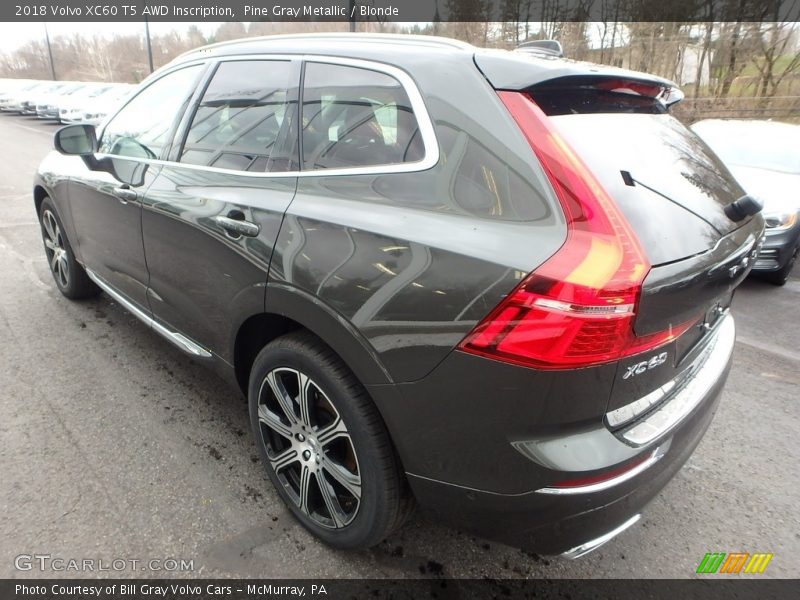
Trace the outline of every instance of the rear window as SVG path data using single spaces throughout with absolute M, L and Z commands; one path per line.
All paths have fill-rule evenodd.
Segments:
M 589 167 L 618 204 L 643 244 L 652 264 L 657 265 L 707 251 L 721 235 L 745 223 L 736 224 L 724 215 L 724 207 L 745 193 L 724 165 L 701 139 L 669 114 L 613 113 L 565 114 L 552 117 L 559 131 Z M 637 183 L 634 187 L 625 185 L 621 171 L 628 171 Z

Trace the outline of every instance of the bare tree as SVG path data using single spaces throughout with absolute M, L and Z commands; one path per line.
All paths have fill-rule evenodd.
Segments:
M 794 34 L 794 23 L 780 22 L 767 23 L 758 36 L 760 51 L 755 56 L 753 62 L 759 71 L 760 83 L 757 92 L 760 97 L 774 97 L 780 85 L 787 76 L 796 72 L 800 71 L 800 51 L 793 48 Z

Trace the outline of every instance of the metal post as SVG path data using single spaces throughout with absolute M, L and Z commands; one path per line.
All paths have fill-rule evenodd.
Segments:
M 44 24 L 46 43 L 49 57 L 51 74 L 52 80 L 56 81 L 56 74 L 54 64 L 53 56 L 49 34 L 46 22 Z
M 152 52 L 151 40 L 148 20 L 145 18 L 144 20 L 145 24 L 147 48 L 148 58 L 150 73 L 154 72 L 154 68 Z

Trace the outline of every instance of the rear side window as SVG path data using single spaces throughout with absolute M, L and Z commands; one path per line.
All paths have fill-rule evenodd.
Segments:
M 424 147 L 419 127 L 408 96 L 402 85 L 390 75 L 363 68 L 310 62 L 306 65 L 303 95 L 303 169 L 308 170 L 354 168 L 369 166 L 390 165 L 421 161 L 424 155 Z
M 179 162 L 248 172 L 285 171 L 292 167 L 290 159 L 283 155 L 285 143 L 293 118 L 293 106 L 288 100 L 288 88 L 292 70 L 289 61 L 252 60 L 224 62 L 219 65 L 201 100 L 188 131 Z

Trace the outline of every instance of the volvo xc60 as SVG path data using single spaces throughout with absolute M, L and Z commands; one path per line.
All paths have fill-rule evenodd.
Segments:
M 438 517 L 482 535 L 543 552 L 580 556 L 627 528 L 693 452 L 713 417 L 731 362 L 735 331 L 729 309 L 733 292 L 748 272 L 764 231 L 758 208 L 707 146 L 668 112 L 683 95 L 672 82 L 651 75 L 562 59 L 541 48 L 491 52 L 447 39 L 366 35 L 266 37 L 216 45 L 186 53 L 148 78 L 119 110 L 98 127 L 72 124 L 56 133 L 55 148 L 38 170 L 33 192 L 49 266 L 63 296 L 76 300 L 104 292 L 176 346 L 231 380 L 248 399 L 253 435 L 268 476 L 297 519 L 321 539 L 340 548 L 368 548 L 399 527 L 416 502 Z

